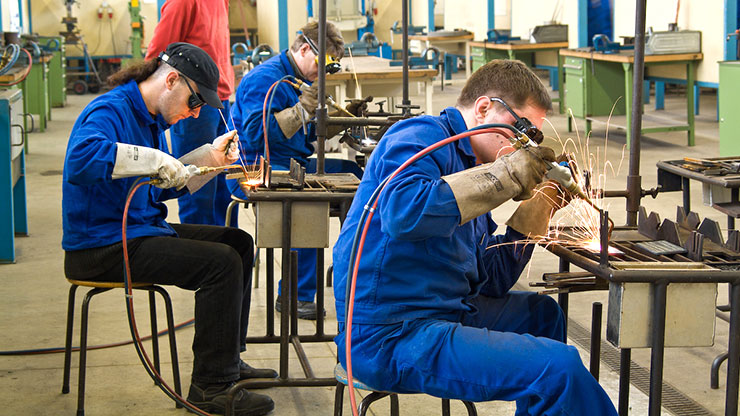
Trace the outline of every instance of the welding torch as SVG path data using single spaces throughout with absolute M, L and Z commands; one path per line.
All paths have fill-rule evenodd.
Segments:
M 326 95 L 326 103 L 332 107 L 346 115 L 346 116 L 356 118 L 356 116 L 335 102 L 333 98 L 329 95 Z M 297 78 L 296 77 L 295 82 L 291 81 L 286 81 L 296 89 L 302 92 L 310 87 L 308 84 Z

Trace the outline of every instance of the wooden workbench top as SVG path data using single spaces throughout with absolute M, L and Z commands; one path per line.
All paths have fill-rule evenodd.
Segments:
M 416 40 L 434 42 L 444 42 L 448 41 L 450 42 L 457 41 L 457 42 L 470 40 L 474 39 L 474 35 L 471 33 L 463 35 L 445 36 L 414 35 L 409 35 L 409 40 Z
M 12 69 L 7 73 L 0 76 L 0 83 L 8 84 L 9 83 L 15 82 L 22 78 L 25 72 L 26 67 L 17 67 Z
M 605 53 L 574 49 L 560 49 L 558 53 L 562 56 L 566 56 L 591 59 L 595 60 L 622 63 L 634 63 L 634 51 L 625 51 L 618 53 L 607 54 Z M 694 61 L 703 59 L 703 53 L 686 53 L 684 54 L 645 55 L 643 60 L 647 63 L 669 62 L 678 61 Z
M 369 79 L 389 79 L 402 78 L 402 66 L 390 66 L 390 60 L 372 56 L 352 57 L 346 56 L 341 61 L 342 67 L 342 71 L 334 74 L 327 74 L 326 81 L 347 80 L 353 79 L 356 73 L 358 80 Z M 409 69 L 409 79 L 423 78 L 435 76 L 438 70 L 432 69 Z
M 553 49 L 568 48 L 568 42 L 559 42 L 537 43 L 508 43 L 498 44 L 493 42 L 481 41 L 471 41 L 467 43 L 472 47 L 483 47 L 487 49 L 504 50 L 526 50 L 549 49 Z

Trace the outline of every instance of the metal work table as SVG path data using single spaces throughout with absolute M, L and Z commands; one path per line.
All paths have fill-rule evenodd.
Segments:
M 626 130 L 627 146 L 631 144 L 631 128 L 632 122 L 634 61 L 634 51 L 615 53 L 605 53 L 573 49 L 560 49 L 558 64 L 560 101 L 566 105 L 561 107 L 560 112 L 564 113 L 566 106 L 571 109 L 575 118 L 586 119 L 586 135 L 591 131 L 592 122 L 609 122 L 610 127 Z M 684 54 L 650 55 L 644 56 L 644 65 L 684 65 L 686 69 L 687 83 L 687 95 L 686 100 L 687 124 L 671 125 L 669 121 L 643 114 L 641 132 L 646 133 L 677 131 L 687 131 L 689 147 L 694 145 L 694 95 L 695 67 L 697 62 L 703 59 L 703 53 L 688 53 Z M 613 107 L 613 116 L 608 119 Z
M 701 239 L 698 257 L 690 252 L 686 255 L 660 256 L 651 256 L 635 248 L 637 242 L 659 240 L 664 238 L 662 229 L 657 229 L 659 236 L 647 236 L 643 234 L 644 222 L 657 227 L 657 218 L 648 217 L 642 208 L 640 231 L 634 227 L 616 227 L 608 245 L 621 250 L 621 254 L 606 254 L 606 233 L 607 223 L 603 221 L 601 251 L 594 252 L 578 246 L 567 246 L 559 243 L 547 244 L 545 248 L 560 258 L 560 275 L 569 274 L 570 263 L 589 272 L 574 274 L 582 285 L 586 274 L 591 274 L 595 277 L 593 290 L 605 289 L 603 283 L 610 285 L 650 284 L 650 320 L 647 340 L 651 349 L 649 415 L 659 415 L 661 410 L 664 349 L 666 345 L 666 309 L 669 284 L 688 283 L 730 283 L 732 306 L 731 310 L 725 412 L 725 416 L 736 416 L 738 407 L 738 384 L 740 365 L 740 264 L 737 255 L 709 240 Z M 619 414 L 625 416 L 628 412 L 631 347 L 621 348 L 619 400 Z M 695 232 L 676 226 L 676 233 L 680 233 L 683 239 L 695 238 Z M 558 300 L 567 316 L 568 292 L 561 293 Z
M 51 117 L 51 110 L 49 90 L 49 63 L 52 59 L 52 55 L 41 55 L 43 56 L 33 58 L 33 64 L 27 77 L 21 84 L 24 94 L 24 113 L 37 114 L 39 118 L 39 129 L 42 133 L 46 128 L 47 122 Z M 28 152 L 28 146 L 26 141 L 26 152 Z M 24 121 L 24 127 L 28 131 L 26 126 Z
M 230 209 L 237 204 L 258 204 L 262 202 L 278 202 L 282 205 L 280 247 L 282 251 L 281 286 L 283 297 L 283 312 L 280 317 L 280 335 L 275 335 L 273 301 L 275 297 L 274 288 L 274 248 L 266 248 L 266 283 L 267 311 L 266 332 L 264 336 L 247 336 L 247 343 L 280 343 L 279 375 L 277 379 L 255 379 L 239 381 L 229 392 L 229 403 L 233 403 L 233 397 L 239 390 L 247 388 L 263 388 L 289 386 L 335 386 L 337 382 L 334 377 L 319 378 L 315 376 L 302 346 L 302 342 L 331 342 L 337 334 L 326 334 L 324 326 L 324 252 L 322 248 L 317 249 L 317 292 L 316 296 L 317 310 L 316 333 L 309 335 L 298 335 L 297 300 L 297 254 L 292 252 L 292 223 L 298 215 L 293 212 L 293 205 L 302 202 L 324 202 L 336 208 L 336 214 L 343 221 L 354 196 L 354 190 L 344 187 L 332 190 L 320 186 L 301 190 L 270 190 L 258 189 L 246 193 L 247 200 L 234 197 Z M 306 377 L 289 378 L 289 344 L 292 344 Z M 310 177 L 319 178 L 324 175 L 307 175 L 307 184 Z M 231 406 L 227 406 L 226 415 L 232 414 Z
M 402 83 L 403 71 L 401 67 L 390 67 L 390 60 L 372 56 L 346 57 L 342 61 L 342 71 L 334 74 L 326 74 L 326 81 L 327 88 L 333 87 L 337 89 L 336 102 L 343 105 L 347 97 L 362 98 L 367 95 L 371 95 L 375 97 L 394 97 L 401 96 L 403 84 Z M 438 74 L 436 69 L 409 69 L 408 76 L 410 82 L 423 82 L 425 87 L 425 105 L 427 114 L 433 114 L 433 78 Z M 393 107 L 389 105 L 388 110 L 393 111 Z
M 466 78 L 469 78 L 472 72 L 473 60 L 479 56 L 483 57 L 483 63 L 487 62 L 493 59 L 522 59 L 522 55 L 532 55 L 531 61 L 534 62 L 534 54 L 538 52 L 551 51 L 557 52 L 560 49 L 568 47 L 568 42 L 528 43 L 529 42 L 514 43 L 516 42 L 498 44 L 493 42 L 481 41 L 468 41 L 466 56 L 471 57 L 471 61 L 466 61 Z M 472 52 L 473 48 L 483 48 L 479 55 Z
M 16 234 L 28 235 L 27 203 L 26 199 L 25 162 L 25 154 L 23 146 L 24 138 L 22 123 L 23 115 L 22 91 L 17 89 L 11 89 L 4 91 L 0 91 L 0 263 L 15 262 L 15 238 Z

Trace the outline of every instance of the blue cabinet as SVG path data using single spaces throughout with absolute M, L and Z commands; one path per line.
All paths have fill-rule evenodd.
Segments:
M 15 243 L 14 239 L 16 234 L 28 235 L 25 172 L 25 158 L 23 138 L 23 107 L 22 90 L 14 89 L 0 91 L 0 263 L 15 262 Z

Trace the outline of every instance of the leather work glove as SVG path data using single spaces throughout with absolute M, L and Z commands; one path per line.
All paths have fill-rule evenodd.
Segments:
M 536 187 L 533 197 L 520 203 L 516 210 L 506 223 L 508 226 L 521 233 L 533 237 L 543 237 L 547 235 L 549 222 L 553 215 L 560 209 L 568 205 L 571 199 L 570 194 L 562 189 L 560 185 L 555 181 L 550 180 L 541 184 Z
M 141 146 L 122 143 L 116 143 L 117 151 L 111 178 L 115 179 L 138 176 L 156 176 L 161 180 L 154 185 L 161 188 L 168 188 L 175 187 L 182 188 L 191 175 L 192 171 L 185 167 L 183 163 L 179 161 L 170 155 L 157 149 Z
M 368 96 L 363 99 L 352 99 L 349 103 L 345 108 L 347 111 L 357 117 L 362 117 L 367 110 L 368 103 L 373 101 L 373 96 Z
M 461 217 L 460 224 L 464 224 L 470 220 L 486 213 L 512 198 L 517 201 L 531 198 L 533 189 L 542 181 L 548 167 L 546 161 L 555 161 L 554 152 L 549 148 L 541 146 L 532 148 L 524 148 L 503 156 L 493 162 L 477 166 L 466 170 L 442 177 L 449 185 L 454 195 Z
M 318 105 L 318 83 L 314 83 L 306 88 L 302 88 L 298 103 L 293 106 L 275 113 L 276 120 L 283 134 L 289 139 L 303 127 L 310 119 L 314 117 L 316 109 Z
M 239 139 L 236 130 L 232 130 L 216 138 L 212 143 L 211 148 L 214 158 L 218 163 L 214 166 L 218 166 L 231 164 L 239 160 L 239 148 L 237 143 Z

